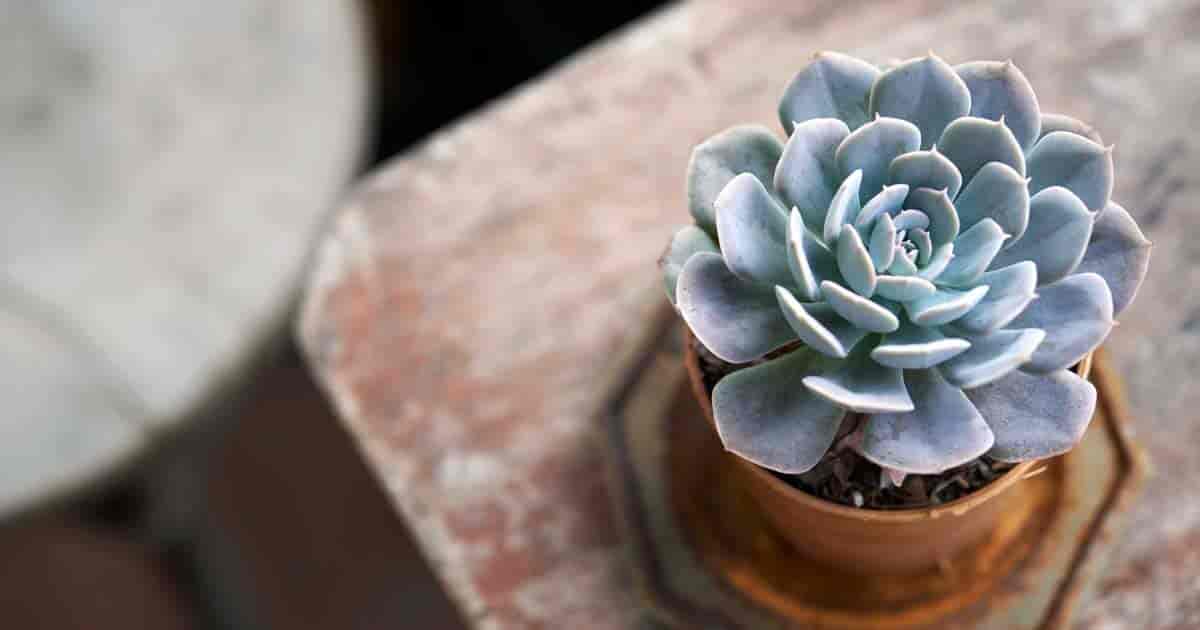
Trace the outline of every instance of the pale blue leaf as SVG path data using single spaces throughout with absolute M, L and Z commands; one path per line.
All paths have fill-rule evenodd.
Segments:
M 994 445 L 992 433 L 983 418 L 961 390 L 945 382 L 935 370 L 913 370 L 905 372 L 905 380 L 914 402 L 914 410 L 907 413 L 883 413 L 871 416 L 866 424 L 861 452 L 865 458 L 876 464 L 911 474 L 936 474 L 970 461 L 986 453 Z
M 845 409 L 862 413 L 892 412 L 911 411 L 914 405 L 905 387 L 901 370 L 880 365 L 872 361 L 866 355 L 857 353 L 842 362 L 836 370 L 804 377 L 803 383 L 810 391 Z
M 806 226 L 798 210 L 793 208 L 789 219 L 787 245 L 788 261 L 799 295 L 805 301 L 817 301 L 820 297 L 820 281 L 838 278 L 836 257 Z
M 908 185 L 891 185 L 886 186 L 863 206 L 855 221 L 856 227 L 867 229 L 882 214 L 895 215 L 901 210 L 903 202 L 907 197 L 909 190 Z
M 828 118 L 819 118 L 806 121 L 796 127 L 784 148 L 774 175 L 774 188 L 787 206 L 799 208 L 807 223 L 812 229 L 821 230 L 831 201 L 841 178 L 834 158 L 836 149 L 849 133 L 847 126 L 840 120 Z
M 841 316 L 855 325 L 867 331 L 883 333 L 891 332 L 897 329 L 899 325 L 899 321 L 895 314 L 887 308 L 833 282 L 827 281 L 821 283 L 822 294 L 829 305 Z
M 984 219 L 959 236 L 953 244 L 956 255 L 938 278 L 939 282 L 957 286 L 965 286 L 972 285 L 983 274 L 999 251 L 1007 236 L 993 219 Z
M 1069 190 L 1058 186 L 1040 191 L 1030 199 L 1030 215 L 1028 228 L 1021 238 L 1001 252 L 993 261 L 991 267 L 995 269 L 1030 259 L 1038 266 L 1038 285 L 1052 283 L 1066 276 L 1076 269 L 1084 256 L 1093 228 L 1093 217 L 1081 201 Z
M 694 148 L 687 169 L 687 185 L 689 210 L 698 225 L 712 236 L 716 237 L 715 201 L 728 182 L 740 173 L 750 173 L 763 182 L 771 181 L 784 146 L 773 132 L 760 125 L 740 125 L 728 129 L 711 137 Z
M 836 251 L 839 271 L 844 280 L 846 285 L 862 296 L 868 298 L 874 293 L 877 277 L 872 259 L 858 232 L 852 225 L 843 224 L 842 232 L 837 241 Z
M 802 303 L 785 288 L 776 286 L 775 291 L 779 306 L 786 319 L 802 342 L 811 348 L 824 355 L 836 358 L 844 358 L 867 333 L 839 316 L 829 305 L 822 303 Z
M 1092 384 L 1072 372 L 1061 370 L 1045 374 L 1033 374 L 1018 370 L 991 384 L 967 391 L 966 394 L 979 411 L 995 436 L 995 444 L 987 454 L 997 460 L 1014 463 L 1048 458 L 1069 451 L 1081 440 L 1095 412 L 1098 393 Z
M 937 280 L 950 263 L 955 257 L 955 251 L 953 243 L 948 243 L 935 249 L 933 254 L 928 263 L 918 271 L 918 276 L 931 281 Z
M 1023 236 L 1029 221 L 1029 193 L 1025 178 L 1006 164 L 992 162 L 983 166 L 964 189 L 955 202 L 962 229 L 968 229 L 983 219 L 993 219 L 1010 236 L 1009 245 Z
M 890 215 L 882 214 L 875 223 L 871 231 L 869 245 L 869 251 L 875 270 L 882 272 L 891 266 L 894 258 L 897 232 Z
M 967 351 L 943 363 L 939 368 L 947 380 L 956 386 L 967 389 L 981 386 L 1001 378 L 1028 362 L 1045 337 L 1045 332 L 1035 328 L 998 330 L 984 335 L 967 337 L 972 345 Z
M 1076 273 L 1093 272 L 1101 276 L 1109 287 L 1113 297 L 1114 316 L 1119 315 L 1133 300 L 1147 272 L 1149 261 L 1151 245 L 1127 211 L 1116 203 L 1112 202 L 1096 217 L 1091 237 L 1085 255 L 1076 269 Z
M 971 95 L 971 116 L 994 120 L 1003 119 L 1024 151 L 1028 150 L 1038 138 L 1041 127 L 1041 116 L 1039 104 L 1032 86 L 1020 70 L 1012 62 L 979 61 L 960 64 L 954 68 L 966 84 Z
M 1100 276 L 1094 273 L 1079 273 L 1039 289 L 1038 297 L 1009 325 L 1015 328 L 1040 328 L 1048 334 L 1025 369 L 1030 371 L 1047 372 L 1071 367 L 1102 343 L 1112 329 L 1112 299 L 1108 286 Z
M 1029 188 L 1032 195 L 1053 186 L 1062 186 L 1072 191 L 1092 211 L 1101 210 L 1108 204 L 1114 183 L 1114 169 L 1111 149 L 1073 133 L 1067 132 L 1056 132 L 1047 135 L 1038 141 L 1030 152 L 1028 164 L 1030 179 Z
M 675 291 L 678 277 L 685 263 L 693 254 L 701 252 L 717 252 L 718 248 L 709 235 L 698 227 L 690 224 L 677 231 L 659 260 L 667 295 L 672 304 L 676 302 Z
M 917 151 L 904 154 L 895 158 L 889 166 L 889 181 L 893 184 L 907 184 L 911 189 L 924 188 L 935 190 L 946 190 L 950 198 L 954 198 L 958 193 L 963 182 L 962 177 L 957 168 L 949 159 L 936 150 Z
M 933 295 L 905 303 L 905 309 L 913 322 L 921 326 L 939 326 L 953 321 L 964 315 L 974 307 L 988 293 L 988 286 L 979 286 L 966 291 L 960 291 L 949 289 L 940 289 Z
M 927 230 L 930 224 L 930 219 L 925 213 L 919 210 L 911 209 L 905 209 L 898 213 L 895 217 L 894 221 L 897 231 L 903 231 L 916 229 Z
M 1039 139 L 1051 133 L 1058 131 L 1070 132 L 1088 139 L 1098 144 L 1103 144 L 1101 136 L 1094 127 L 1069 116 L 1058 114 L 1042 114 L 1042 124 Z
M 883 189 L 887 181 L 888 166 L 895 157 L 918 149 L 921 137 L 917 127 L 908 121 L 895 118 L 880 117 L 858 128 L 845 139 L 836 151 L 836 160 L 841 173 L 848 174 L 858 170 L 863 170 L 860 201 L 864 203 Z
M 933 367 L 967 350 L 971 346 L 970 342 L 964 339 L 946 337 L 938 331 L 932 329 L 905 323 L 899 330 L 886 336 L 881 343 L 872 350 L 870 358 L 885 366 L 906 369 L 921 369 Z
M 825 243 L 832 246 L 840 234 L 842 226 L 855 220 L 861 209 L 859 192 L 863 176 L 861 171 L 853 171 L 840 185 L 833 198 L 824 222 L 822 236 Z
M 950 122 L 968 113 L 970 109 L 970 95 L 966 85 L 946 62 L 933 55 L 921 58 L 909 60 L 881 74 L 871 88 L 869 110 L 872 114 L 903 119 L 913 122 L 919 130 L 922 141 L 921 148 L 928 148 L 935 143 Z
M 884 275 L 879 277 L 877 281 L 876 292 L 881 297 L 899 302 L 907 302 L 932 296 L 936 291 L 935 285 L 931 282 L 917 276 L 901 275 Z
M 930 224 L 928 229 L 932 242 L 935 247 L 951 242 L 958 236 L 960 225 L 956 209 L 946 190 L 936 190 L 924 188 L 918 188 L 911 191 L 906 204 L 909 208 L 922 211 L 928 217 Z
M 915 276 L 920 272 L 915 264 L 906 254 L 904 250 L 901 246 L 897 245 L 893 263 L 888 269 L 888 273 L 901 277 L 906 277 Z
M 970 312 L 955 322 L 957 326 L 976 334 L 989 332 L 1004 327 L 1021 313 L 1034 298 L 1037 280 L 1037 267 L 1032 261 L 1024 261 L 1019 263 L 984 273 L 979 279 L 978 284 L 989 286 L 989 292 Z
M 759 180 L 749 173 L 744 173 L 732 179 L 716 200 L 718 242 L 729 270 L 748 281 L 771 285 L 792 283 L 786 250 L 787 212 L 771 195 Z
M 779 105 L 779 114 L 782 125 L 791 134 L 794 123 L 802 123 L 813 118 L 836 118 L 845 121 L 851 129 L 859 127 L 869 119 L 866 109 L 869 90 L 879 74 L 879 70 L 867 62 L 837 52 L 821 52 L 815 55 L 813 61 L 795 76 L 786 89 Z
M 689 259 L 679 277 L 676 292 L 677 306 L 682 317 L 700 342 L 722 360 L 732 363 L 744 363 L 758 358 L 796 339 L 796 335 L 780 311 L 772 288 L 749 283 L 730 272 L 720 254 L 696 253 Z
M 933 246 L 932 241 L 926 229 L 916 228 L 908 230 L 907 236 L 910 243 L 916 247 L 917 255 L 915 262 L 919 265 L 928 265 L 933 253 Z
M 979 170 L 985 165 L 991 162 L 998 162 L 1008 165 L 1022 175 L 1026 172 L 1024 152 L 1010 129 L 1003 122 L 974 117 L 963 117 L 952 122 L 946 129 L 938 143 L 939 150 L 957 166 L 965 182 L 969 183 Z

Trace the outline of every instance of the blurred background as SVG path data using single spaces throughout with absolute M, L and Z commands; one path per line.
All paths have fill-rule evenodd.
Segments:
M 0 0 L 0 192 L 5 222 L 0 234 L 0 396 L 6 402 L 0 430 L 0 628 L 454 628 L 463 626 L 298 357 L 288 326 L 313 238 L 356 176 L 661 3 L 650 0 L 593 3 L 372 0 L 256 0 L 164 1 Z

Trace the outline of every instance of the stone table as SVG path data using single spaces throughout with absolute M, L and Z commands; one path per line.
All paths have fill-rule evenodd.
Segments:
M 1187 201 L 1200 189 L 1200 133 L 1191 121 L 1200 105 L 1200 1 L 1073 0 L 1059 3 L 859 0 L 852 2 L 694 2 L 675 5 L 598 44 L 378 170 L 348 199 L 322 245 L 298 328 L 309 358 L 402 518 L 410 524 L 458 605 L 482 628 L 621 628 L 641 619 L 609 507 L 592 420 L 612 350 L 636 332 L 646 314 L 642 291 L 657 280 L 655 260 L 675 227 L 687 221 L 682 175 L 691 145 L 732 123 L 748 121 L 774 125 L 775 102 L 789 78 L 817 49 L 840 49 L 877 61 L 922 54 L 931 46 L 950 61 L 1013 57 L 1037 87 L 1044 111 L 1069 113 L 1093 123 L 1116 148 L 1118 179 L 1114 196 L 1134 213 L 1156 245 L 1150 276 L 1108 345 L 1127 381 L 1141 439 L 1159 472 L 1139 501 L 1120 554 L 1080 625 L 1098 628 L 1175 628 L 1200 626 L 1200 458 L 1193 453 L 1200 440 L 1200 389 L 1190 386 L 1200 346 L 1200 277 L 1189 263 L 1200 258 L 1200 216 Z
M 110 475 L 228 392 L 267 342 L 284 329 L 310 243 L 355 168 L 364 134 L 367 68 L 356 6 L 336 0 L 250 0 L 101 2 L 0 0 L 0 242 L 0 517 L 28 508 Z

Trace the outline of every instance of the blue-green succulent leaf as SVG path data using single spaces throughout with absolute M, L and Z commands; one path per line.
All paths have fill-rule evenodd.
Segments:
M 678 277 L 685 263 L 693 254 L 701 252 L 715 252 L 719 251 L 716 245 L 708 234 L 698 227 L 690 225 L 684 227 L 677 231 L 659 260 L 659 264 L 662 271 L 665 289 L 668 297 L 673 305 L 676 300 L 676 286 Z
M 958 194 L 963 182 L 962 177 L 957 168 L 947 157 L 935 150 L 910 152 L 897 157 L 889 165 L 889 181 L 894 184 L 907 184 L 911 189 L 924 188 L 935 190 L 947 190 L 948 197 L 953 198 Z
M 902 247 L 897 245 L 892 265 L 888 268 L 888 273 L 901 277 L 912 277 L 917 275 L 919 271 L 916 265 L 906 254 Z
M 1129 213 L 1118 204 L 1111 202 L 1096 217 L 1091 238 L 1083 259 L 1076 269 L 1076 273 L 1093 272 L 1101 276 L 1110 288 L 1113 300 L 1114 316 L 1119 315 L 1133 300 L 1146 274 L 1148 268 L 1151 245 Z
M 845 414 L 844 410 L 798 385 L 797 379 L 828 369 L 826 361 L 814 353 L 800 349 L 773 360 L 732 373 L 718 382 L 712 394 L 714 417 L 718 434 L 726 449 L 765 468 L 787 474 L 802 474 L 817 464 L 833 442 Z
M 931 238 L 925 229 L 918 228 L 914 228 L 909 230 L 907 235 L 910 242 L 915 245 L 918 252 L 916 262 L 919 265 L 928 265 L 933 253 L 933 246 Z
M 973 308 L 986 295 L 989 290 L 988 286 L 979 286 L 966 291 L 961 291 L 949 289 L 940 289 L 933 295 L 905 303 L 905 308 L 912 322 L 921 326 L 939 326 L 953 321 L 964 315 Z
M 784 149 L 774 174 L 774 187 L 786 205 L 799 208 L 807 223 L 813 229 L 821 231 L 825 216 L 841 178 L 834 158 L 836 149 L 849 133 L 848 127 L 840 120 L 828 118 L 819 118 L 806 121 L 796 126 Z
M 837 258 L 839 271 L 848 286 L 861 296 L 868 298 L 874 294 L 877 277 L 873 261 L 869 252 L 856 229 L 851 224 L 843 224 L 842 232 L 837 241 Z
M 961 390 L 945 382 L 935 370 L 914 370 L 905 372 L 905 379 L 916 408 L 908 413 L 875 414 L 867 420 L 861 452 L 865 458 L 879 465 L 913 474 L 935 474 L 962 464 L 983 455 L 992 447 L 995 438 L 980 413 Z
M 779 106 L 779 114 L 782 125 L 791 134 L 794 123 L 801 123 L 814 118 L 836 118 L 845 121 L 851 129 L 859 127 L 869 119 L 866 109 L 869 90 L 880 73 L 878 69 L 866 62 L 844 54 L 832 52 L 821 52 L 814 57 L 813 61 L 795 76 L 786 89 Z
M 985 164 L 956 199 L 955 203 L 962 229 L 968 229 L 983 219 L 993 219 L 1010 236 L 1009 245 L 1023 236 L 1029 221 L 1029 194 L 1025 178 L 1010 166 L 997 162 Z
M 865 229 L 870 227 L 877 218 L 885 214 L 894 216 L 901 211 L 902 205 L 908 194 L 909 186 L 900 184 L 886 186 L 863 206 L 855 221 L 856 227 Z
M 932 296 L 936 291 L 935 285 L 931 282 L 917 276 L 901 275 L 884 275 L 879 277 L 877 281 L 876 292 L 880 297 L 899 302 L 907 302 Z
M 1003 122 L 974 117 L 963 117 L 952 122 L 946 129 L 938 143 L 939 150 L 957 166 L 965 182 L 969 184 L 972 179 L 983 166 L 992 162 L 999 162 L 1008 165 L 1023 176 L 1026 171 L 1024 152 L 1010 129 Z
M 917 229 L 926 230 L 930 227 L 930 219 L 924 212 L 910 208 L 903 210 L 896 215 L 894 221 L 897 231 L 901 231 Z
M 1028 150 L 1038 138 L 1041 127 L 1041 117 L 1040 108 L 1033 88 L 1021 71 L 1011 62 L 977 61 L 957 65 L 955 70 L 967 86 L 971 96 L 970 115 L 991 120 L 1004 120 L 1023 150 Z
M 894 259 L 897 231 L 890 215 L 884 213 L 875 222 L 870 234 L 869 251 L 875 270 L 882 272 L 891 266 Z
M 918 271 L 918 276 L 931 281 L 937 280 L 956 255 L 953 243 L 947 243 L 935 249 L 927 264 Z
M 910 192 L 907 202 L 909 208 L 922 211 L 929 218 L 930 224 L 928 229 L 932 242 L 935 247 L 952 242 L 958 235 L 960 228 L 960 222 L 953 202 L 945 190 L 936 190 L 924 188 L 917 188 Z
M 1037 284 L 1037 267 L 1032 261 L 1023 261 L 1012 265 L 984 273 L 978 280 L 979 285 L 989 286 L 988 294 L 969 312 L 956 322 L 956 326 L 975 334 L 982 334 L 1004 327 L 1020 314 L 1034 298 Z
M 1094 273 L 1079 273 L 1039 289 L 1038 297 L 1009 325 L 1014 328 L 1038 328 L 1046 331 L 1046 337 L 1025 367 L 1027 371 L 1048 372 L 1071 367 L 1102 343 L 1111 330 L 1113 323 L 1113 311 L 1111 293 L 1103 278 Z
M 861 209 L 859 193 L 863 175 L 861 171 L 854 171 L 840 185 L 832 200 L 824 222 L 822 235 L 825 243 L 832 246 L 840 235 L 844 224 L 853 223 Z
M 721 359 L 731 363 L 744 363 L 758 358 L 796 339 L 796 335 L 780 311 L 772 288 L 749 283 L 730 272 L 720 254 L 696 253 L 688 260 L 679 276 L 676 292 L 677 306 L 682 317 L 701 343 Z
M 957 254 L 938 278 L 939 282 L 956 286 L 971 286 L 986 270 L 993 259 L 998 253 L 1007 236 L 999 225 L 993 220 L 989 218 L 976 223 L 973 227 L 962 233 L 954 242 L 954 248 Z
M 697 146 L 693 150 L 687 170 L 687 183 L 689 211 L 698 225 L 712 236 L 716 237 L 715 201 L 728 182 L 740 173 L 750 173 L 763 182 L 771 181 L 784 146 L 773 132 L 760 125 L 739 125 L 718 133 Z
M 820 297 L 820 281 L 838 278 L 836 256 L 806 226 L 799 211 L 794 207 L 789 219 L 787 243 L 788 261 L 798 293 L 803 300 L 808 302 L 817 301 Z
M 732 179 L 716 200 L 718 242 L 726 263 L 731 271 L 746 280 L 769 285 L 790 284 L 792 279 L 786 252 L 787 213 L 771 195 L 757 178 L 747 172 Z
M 1055 132 L 1045 136 L 1036 143 L 1030 152 L 1028 165 L 1030 178 L 1029 188 L 1032 195 L 1053 186 L 1062 186 L 1072 191 L 1090 210 L 1097 211 L 1104 208 L 1109 202 L 1114 182 L 1114 168 L 1111 150 L 1082 136 L 1068 132 Z
M 1017 369 L 992 384 L 966 391 L 967 396 L 980 412 L 995 436 L 995 442 L 988 455 L 997 460 L 1013 463 L 1047 458 L 1067 452 L 1080 441 L 1095 411 L 1098 393 L 1092 384 L 1072 372 L 1061 370 L 1045 374 L 1031 374 Z
M 1049 284 L 1067 276 L 1078 267 L 1086 251 L 1093 227 L 1093 217 L 1081 201 L 1071 191 L 1061 187 L 1053 187 L 1041 191 L 1030 199 L 1030 215 L 1028 228 L 1022 237 L 994 258 L 991 267 L 995 269 L 1029 259 L 1038 266 L 1038 286 Z
M 833 282 L 825 281 L 821 286 L 823 296 L 829 305 L 841 316 L 855 325 L 870 332 L 887 333 L 896 330 L 899 325 L 899 321 L 895 314 L 887 308 Z
M 894 412 L 911 411 L 914 405 L 905 387 L 901 369 L 885 367 L 872 361 L 864 354 L 856 353 L 841 363 L 836 370 L 804 377 L 803 384 L 812 392 L 845 409 L 862 413 Z
M 967 337 L 972 345 L 967 351 L 943 363 L 939 368 L 948 382 L 965 389 L 979 387 L 998 380 L 1028 362 L 1045 336 L 1045 332 L 1035 328 L 998 330 L 984 335 Z
M 897 156 L 919 149 L 921 135 L 916 126 L 906 120 L 896 118 L 880 117 L 858 128 L 849 135 L 837 149 L 835 158 L 842 174 L 849 174 L 857 170 L 863 171 L 859 202 L 864 203 L 879 192 L 887 182 L 888 166 Z
M 971 346 L 970 342 L 964 339 L 946 337 L 938 331 L 932 329 L 905 323 L 899 330 L 886 336 L 881 343 L 872 350 L 870 357 L 881 365 L 905 369 L 921 369 L 933 367 L 967 350 Z
M 802 303 L 787 289 L 777 286 L 775 290 L 780 309 L 800 340 L 809 347 L 824 355 L 835 358 L 845 358 L 854 347 L 867 333 L 839 316 L 827 303 Z
M 909 60 L 881 74 L 871 88 L 869 110 L 873 114 L 912 121 L 919 130 L 923 143 L 920 148 L 930 148 L 950 122 L 969 113 L 971 104 L 969 91 L 966 85 L 946 62 L 935 56 L 930 56 Z
M 1057 131 L 1066 131 L 1086 138 L 1097 144 L 1103 144 L 1101 136 L 1094 127 L 1069 116 L 1058 114 L 1042 114 L 1042 124 L 1039 139 Z

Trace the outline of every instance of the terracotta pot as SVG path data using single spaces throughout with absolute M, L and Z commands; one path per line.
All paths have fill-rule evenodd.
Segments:
M 740 475 L 739 482 L 778 533 L 799 551 L 813 559 L 844 571 L 863 574 L 913 573 L 948 563 L 955 555 L 985 538 L 995 527 L 1001 516 L 1023 499 L 1018 482 L 1038 471 L 1042 463 L 1036 461 L 1019 464 L 985 487 L 957 500 L 929 508 L 882 510 L 851 508 L 811 495 L 788 484 L 770 472 L 729 452 L 724 453 L 738 464 L 732 468 Z M 715 425 L 710 395 L 705 385 L 697 356 L 689 332 L 685 360 L 693 392 L 710 424 Z M 1076 368 L 1085 378 L 1091 365 L 1090 353 Z

